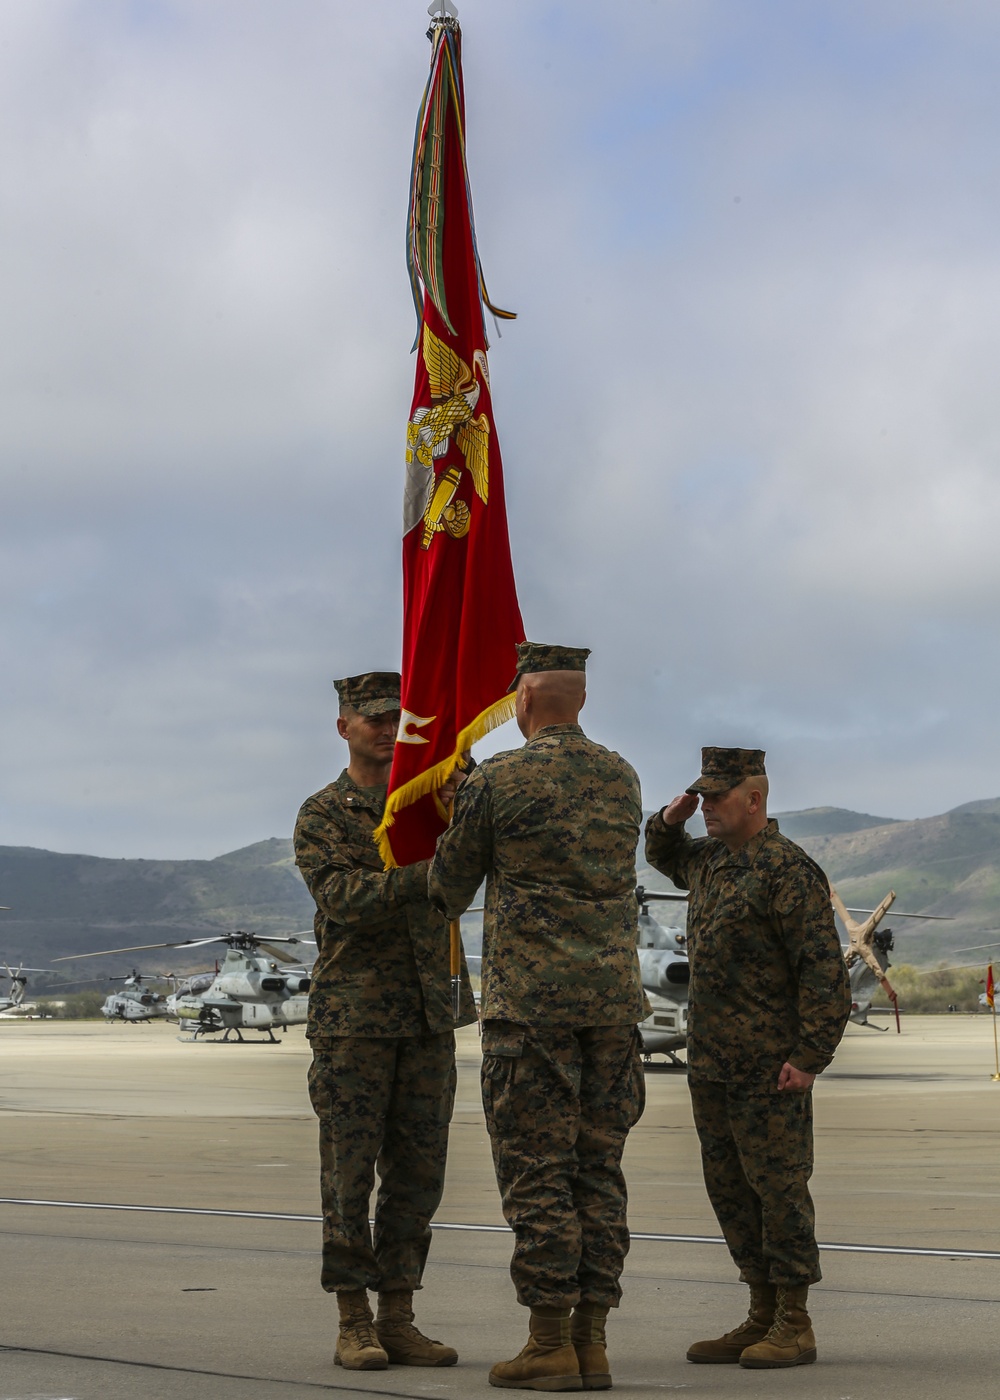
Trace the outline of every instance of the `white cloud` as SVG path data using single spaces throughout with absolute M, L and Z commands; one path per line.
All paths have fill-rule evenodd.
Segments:
M 834 801 L 895 816 L 923 814 L 1000 790 L 1000 754 L 991 699 L 1000 684 L 997 607 L 1000 506 L 996 242 L 999 20 L 990 4 L 777 4 L 765 13 L 722 0 L 608 7 L 464 0 L 471 168 L 485 268 L 493 297 L 520 312 L 490 356 L 522 608 L 530 635 L 594 646 L 588 726 L 637 762 L 652 801 L 687 779 L 701 742 L 765 743 L 782 807 Z M 426 66 L 423 4 L 294 2 L 165 0 L 94 5 L 7 4 L 0 15 L 0 446 L 6 488 L 0 569 L 8 762 L 0 841 L 115 854 L 204 855 L 287 829 L 299 801 L 337 767 L 328 680 L 399 655 L 400 442 L 410 395 L 412 319 L 401 246 L 412 127 Z

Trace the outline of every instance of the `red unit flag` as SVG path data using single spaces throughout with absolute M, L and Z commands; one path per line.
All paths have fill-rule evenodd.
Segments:
M 987 970 L 986 987 L 985 995 L 988 1005 L 995 1010 L 995 987 L 993 969 L 992 963 L 990 963 Z
M 407 471 L 403 515 L 403 627 L 401 716 L 383 821 L 375 836 L 387 867 L 429 858 L 449 816 L 434 794 L 478 739 L 513 715 L 513 695 L 507 694 L 524 631 L 517 601 L 507 527 L 501 461 L 490 390 L 484 308 L 505 319 L 513 318 L 490 304 L 479 264 L 465 152 L 465 111 L 460 29 L 452 17 L 439 16 L 433 20 L 431 69 L 417 123 L 411 183 L 407 254 L 418 319 L 415 389 L 406 434 Z

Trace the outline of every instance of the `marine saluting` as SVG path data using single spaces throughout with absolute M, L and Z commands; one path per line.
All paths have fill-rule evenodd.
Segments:
M 688 1078 L 707 1191 L 731 1254 L 751 1292 L 747 1319 L 718 1338 L 694 1342 L 686 1352 L 689 1362 L 736 1363 L 749 1368 L 789 1367 L 816 1361 L 816 1343 L 806 1305 L 809 1287 L 821 1277 L 808 1182 L 813 1166 L 812 1084 L 833 1058 L 851 1010 L 849 986 L 823 870 L 767 817 L 768 784 L 762 750 L 704 747 L 701 774 L 684 792 L 647 821 L 646 859 L 690 894 L 688 919 L 689 983 Z M 693 840 L 683 826 L 698 808 L 700 798 L 708 836 Z

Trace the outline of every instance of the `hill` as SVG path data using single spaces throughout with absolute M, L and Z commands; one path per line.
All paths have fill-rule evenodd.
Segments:
M 11 912 L 0 916 L 0 955 L 42 964 L 52 957 L 110 947 L 202 937 L 239 928 L 270 934 L 289 933 L 312 926 L 313 903 L 294 864 L 291 841 L 273 838 L 207 861 L 120 860 L 52 852 L 26 847 L 0 847 L 0 891 Z M 153 960 L 162 965 L 163 954 Z
M 891 888 L 897 892 L 896 908 L 910 912 L 951 916 L 954 922 L 937 924 L 887 917 L 886 922 L 897 935 L 896 961 L 927 962 L 950 957 L 952 950 L 990 941 L 988 934 L 996 935 L 1000 921 L 1000 801 L 966 804 L 940 816 L 838 834 L 803 837 L 799 842 L 824 868 L 848 905 L 871 906 Z
M 816 858 L 849 906 L 872 907 L 892 888 L 897 892 L 896 908 L 907 912 L 951 916 L 951 923 L 923 922 L 887 916 L 884 926 L 891 927 L 897 939 L 894 961 L 924 964 L 951 959 L 956 949 L 1000 939 L 1000 798 L 967 803 L 941 815 L 912 821 L 876 817 L 843 809 L 823 807 L 777 814 L 780 829 Z M 640 881 L 652 888 L 668 888 L 670 883 L 644 865 L 640 857 Z M 983 954 L 957 955 L 962 962 Z
M 311 927 L 313 903 L 294 865 L 291 841 L 271 838 L 208 861 L 118 860 L 16 847 L 0 847 L 0 897 L 12 912 L 0 915 L 0 955 L 41 965 L 53 957 L 103 948 L 204 937 L 238 928 L 274 935 Z M 827 806 L 777 815 L 781 829 L 805 848 L 827 872 L 849 905 L 871 907 L 892 887 L 897 891 L 899 910 L 955 916 L 952 923 L 933 923 L 887 918 L 898 939 L 894 961 L 925 963 L 951 957 L 954 948 L 1000 939 L 1000 798 L 968 803 L 940 816 L 906 822 Z M 668 889 L 669 881 L 645 865 L 640 844 L 638 880 L 652 889 Z M 478 916 L 470 916 L 465 931 L 469 950 L 478 942 Z M 683 922 L 683 904 L 660 910 L 665 922 Z M 153 953 L 138 965 L 162 966 L 165 955 Z M 107 960 L 107 972 L 123 970 Z
M 776 814 L 781 831 L 800 844 L 805 838 L 843 834 L 893 824 L 896 819 L 880 817 L 833 807 L 819 807 L 803 810 Z

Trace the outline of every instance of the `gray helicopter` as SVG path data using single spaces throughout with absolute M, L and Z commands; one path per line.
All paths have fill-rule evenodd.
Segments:
M 675 1052 L 685 1047 L 687 1038 L 687 989 L 690 972 L 683 931 L 679 928 L 665 927 L 649 914 L 649 901 L 686 902 L 687 893 L 650 891 L 639 885 L 635 892 L 639 907 L 637 944 L 642 983 L 652 1007 L 652 1014 L 640 1025 L 645 1061 L 650 1062 L 653 1054 L 664 1054 L 676 1067 L 685 1067 Z M 466 960 L 471 972 L 478 974 L 482 963 L 481 955 L 466 952 Z M 466 910 L 467 914 L 484 913 L 483 905 L 475 905 Z
M 121 991 L 110 994 L 101 1007 L 101 1015 L 108 1020 L 119 1020 L 132 1023 L 144 1023 L 168 1017 L 167 997 L 163 994 L 152 990 L 148 987 L 142 974 L 134 970 L 128 976 L 110 976 L 107 981 L 123 983 Z
M 642 983 L 653 1012 L 640 1026 L 644 1057 L 649 1063 L 653 1054 L 664 1054 L 676 1067 L 683 1067 L 684 1063 L 676 1052 L 685 1048 L 687 1039 L 688 987 L 690 973 L 685 934 L 680 928 L 661 925 L 649 912 L 649 902 L 654 901 L 686 902 L 687 893 L 651 891 L 640 886 L 635 890 L 638 907 L 638 953 Z
M 222 1041 L 243 1040 L 242 1030 L 255 1030 L 275 1044 L 274 1029 L 304 1023 L 307 1017 L 310 974 L 303 957 L 295 957 L 275 944 L 300 947 L 315 946 L 312 940 L 299 935 L 260 938 L 252 932 L 239 931 L 201 939 L 191 939 L 74 955 L 78 958 L 169 948 L 173 949 L 203 947 L 213 943 L 224 943 L 228 951 L 220 969 L 184 980 L 172 994 L 164 999 L 166 1016 L 178 1021 L 190 1040 L 221 1033 Z

